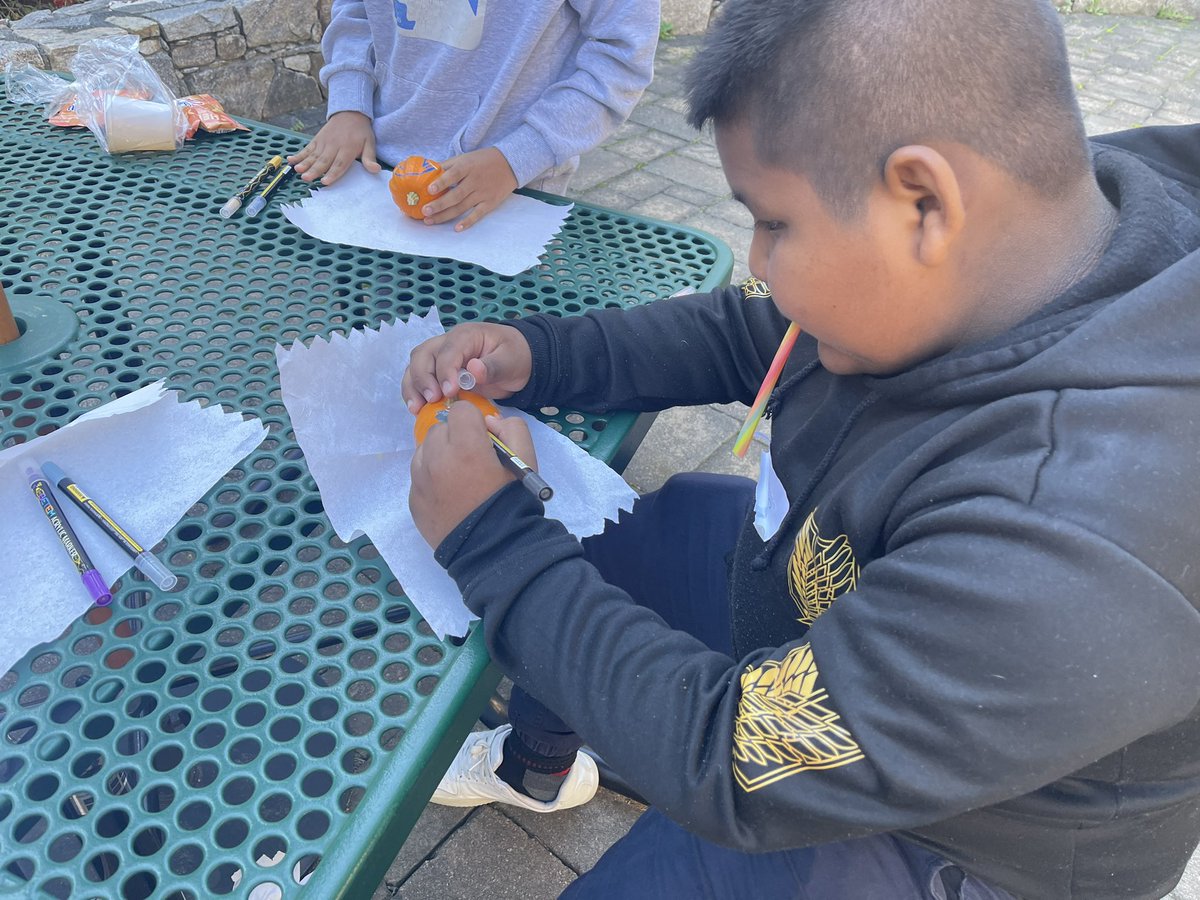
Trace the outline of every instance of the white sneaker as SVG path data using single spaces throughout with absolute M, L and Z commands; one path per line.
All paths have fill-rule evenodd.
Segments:
M 504 740 L 512 729 L 507 723 L 493 730 L 469 734 L 440 782 L 431 799 L 433 803 L 450 806 L 471 807 L 495 801 L 516 805 L 537 812 L 551 812 L 583 805 L 595 795 L 598 785 L 598 771 L 594 760 L 585 753 L 579 752 L 554 801 L 542 802 L 518 792 L 495 774 L 502 761 Z

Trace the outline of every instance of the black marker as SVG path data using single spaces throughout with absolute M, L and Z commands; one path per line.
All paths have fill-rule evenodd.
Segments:
M 98 605 L 108 605 L 113 598 L 101 575 L 91 562 L 53 494 L 49 485 L 38 468 L 28 464 L 24 468 L 31 489 L 61 544 L 74 565 L 89 594 Z
M 493 434 L 489 432 L 489 436 L 499 457 L 520 479 L 523 485 L 536 497 L 544 502 L 549 500 L 553 495 L 553 491 L 540 475 L 519 457 L 503 442 Z

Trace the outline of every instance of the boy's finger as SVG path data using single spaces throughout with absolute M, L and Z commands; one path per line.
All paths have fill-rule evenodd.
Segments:
M 452 397 L 457 395 L 459 391 L 457 380 L 458 373 L 466 361 L 463 349 L 453 341 L 447 340 L 440 345 L 435 360 L 434 375 L 437 381 L 441 396 Z
M 309 181 L 315 180 L 325 173 L 328 167 L 328 161 L 326 153 L 320 149 L 306 164 L 306 169 L 303 175 L 304 180 Z
M 312 144 L 311 142 L 296 153 L 287 157 L 287 162 L 292 165 L 303 163 L 308 159 L 312 149 Z
M 316 164 L 319 156 L 319 148 L 315 143 L 311 143 L 294 157 L 295 163 L 292 162 L 293 157 L 289 157 L 288 162 L 293 165 L 298 173 L 302 173 L 306 171 Z
M 431 194 L 440 194 L 456 185 L 460 179 L 455 171 L 456 167 L 453 159 L 442 162 L 442 172 L 429 184 L 428 189 Z
M 418 402 L 418 409 L 426 403 L 436 401 L 442 397 L 440 386 L 434 373 L 428 368 L 417 370 L 410 367 L 413 372 L 411 383 L 411 391 L 406 395 L 406 400 L 410 398 Z
M 450 405 L 446 419 L 447 431 L 447 439 L 453 447 L 477 448 L 485 445 L 487 430 L 482 414 L 472 403 L 462 402 Z
M 347 170 L 354 159 L 354 154 L 344 146 L 338 149 L 337 154 L 322 180 L 324 185 L 330 185 L 337 181 Z
M 536 454 L 531 434 L 525 421 L 517 416 L 504 417 L 492 416 L 487 416 L 484 421 L 487 429 L 498 438 L 523 461 L 536 470 L 537 466 Z
M 381 171 L 381 166 L 377 160 L 375 154 L 375 141 L 372 133 L 370 133 L 365 140 L 361 157 L 361 162 L 368 171 L 375 173 Z
M 426 205 L 425 209 L 431 212 L 424 217 L 425 224 L 440 224 L 454 220 L 467 211 L 470 206 L 453 195 L 449 195 L 444 201 L 434 201 Z
M 502 368 L 502 365 L 490 365 L 482 358 L 474 357 L 464 362 L 463 366 L 474 379 L 476 383 L 476 390 L 483 388 L 489 385 L 493 379 L 491 374 L 495 368 Z
M 474 207 L 464 218 L 455 225 L 455 232 L 461 232 L 469 228 L 478 221 L 485 215 L 487 210 L 483 204 L 479 204 Z
M 459 201 L 459 197 L 457 191 L 436 197 L 428 203 L 421 209 L 425 220 L 436 220 L 435 223 L 446 220 L 438 217 L 443 216 L 447 209 L 452 209 Z
M 447 335 L 442 335 L 423 342 L 411 351 L 408 368 L 405 376 L 411 388 L 409 396 L 419 401 L 422 406 L 427 402 L 433 402 L 443 397 L 438 376 L 438 358 L 448 340 Z
M 416 415 L 425 402 L 413 380 L 413 371 L 411 363 L 402 377 L 401 396 L 406 406 L 411 413 Z

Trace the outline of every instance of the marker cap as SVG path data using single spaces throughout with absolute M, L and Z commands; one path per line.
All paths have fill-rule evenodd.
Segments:
M 170 590 L 175 587 L 178 580 L 176 575 L 166 568 L 162 562 L 150 552 L 144 551 L 135 557 L 134 561 L 137 568 L 158 587 L 163 590 Z
M 227 201 L 220 209 L 220 215 L 224 218 L 230 218 L 240 208 L 242 204 L 241 200 L 235 197 Z
M 266 205 L 266 201 L 260 196 L 254 196 L 246 207 L 245 212 L 246 217 L 251 218 L 255 217 Z
M 41 469 L 46 478 L 52 485 L 57 487 L 61 481 L 66 478 L 65 473 L 54 463 L 47 461 L 41 464 Z
M 93 568 L 82 574 L 81 578 L 87 590 L 97 604 L 102 606 L 110 604 L 112 600 L 112 595 L 99 572 Z
M 553 496 L 553 489 L 543 480 L 539 474 L 531 469 L 525 471 L 521 479 L 525 484 L 528 489 L 544 502 L 550 500 Z

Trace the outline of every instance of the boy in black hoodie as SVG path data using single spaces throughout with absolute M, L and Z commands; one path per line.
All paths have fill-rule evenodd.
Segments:
M 1148 129 L 1086 141 L 1054 7 L 1043 0 L 727 0 L 690 72 L 691 121 L 712 124 L 729 184 L 756 219 L 749 267 L 771 292 L 728 289 L 632 309 L 459 327 L 414 352 L 402 389 L 410 410 L 453 391 L 454 372 L 467 365 L 484 392 L 522 406 L 557 405 L 604 411 L 751 399 L 789 323 L 803 330 L 772 397 L 772 466 L 791 504 L 781 525 L 761 538 L 749 520 L 744 489 L 674 480 L 584 549 L 504 472 L 485 437 L 489 426 L 521 453 L 531 450 L 519 422 L 482 420 L 469 404 L 456 404 L 413 459 L 412 515 L 482 621 L 491 655 L 542 713 L 522 711 L 511 735 L 471 736 L 438 793 L 462 804 L 538 793 L 525 773 L 562 765 L 563 731 L 574 731 L 656 807 L 568 892 L 577 897 L 687 896 L 1153 898 L 1173 888 L 1200 836 L 1200 556 L 1194 520 L 1200 501 L 1200 184 L 1196 128 Z M 711 573 L 733 549 L 727 582 Z

